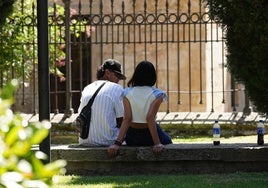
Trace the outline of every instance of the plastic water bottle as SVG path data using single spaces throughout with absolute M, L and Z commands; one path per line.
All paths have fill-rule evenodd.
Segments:
M 213 144 L 216 145 L 220 145 L 220 126 L 217 120 L 216 120 L 213 126 Z
M 264 143 L 264 130 L 265 132 L 264 128 L 264 124 L 262 120 L 259 120 L 258 124 L 257 125 L 257 144 L 259 145 L 263 145 Z

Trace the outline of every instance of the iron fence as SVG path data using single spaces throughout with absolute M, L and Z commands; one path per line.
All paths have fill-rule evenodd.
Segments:
M 151 61 L 156 67 L 158 78 L 156 86 L 161 88 L 167 92 L 169 101 L 161 106 L 161 111 L 186 111 L 190 112 L 219 111 L 227 112 L 232 111 L 242 111 L 249 108 L 249 101 L 246 96 L 242 85 L 236 83 L 225 67 L 226 61 L 226 54 L 224 34 L 219 24 L 210 19 L 209 13 L 202 0 L 179 0 L 175 1 L 167 0 L 160 1 L 156 0 L 146 0 L 142 1 L 130 0 L 63 0 L 63 2 L 49 1 L 49 25 L 50 81 L 51 112 L 60 113 L 77 111 L 79 105 L 80 95 L 83 88 L 94 80 L 96 68 L 107 58 L 117 58 L 123 65 L 125 73 L 129 79 L 137 63 L 143 60 Z M 30 4 L 31 11 L 25 11 L 25 0 L 20 2 L 20 16 L 9 17 L 9 24 L 16 22 L 17 31 L 24 34 L 25 40 L 15 41 L 9 41 L 11 46 L 8 50 L 4 49 L 7 55 L 17 54 L 8 69 L 4 66 L 8 62 L 3 58 L 4 54 L 0 52 L 1 74 L 1 85 L 5 84 L 8 79 L 20 77 L 22 84 L 16 97 L 17 101 L 14 108 L 27 113 L 36 113 L 37 105 L 37 89 L 38 85 L 37 74 L 37 41 L 35 3 Z M 2 30 L 0 37 L 1 52 L 5 46 L 6 30 Z M 120 83 L 125 87 L 127 82 Z M 15 63 L 19 67 L 14 67 Z M 13 36 L 17 35 L 14 31 Z

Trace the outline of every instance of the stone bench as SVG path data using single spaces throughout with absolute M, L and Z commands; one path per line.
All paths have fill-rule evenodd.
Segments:
M 214 146 L 211 144 L 181 144 L 172 144 L 165 146 L 165 150 L 160 156 L 155 156 L 152 152 L 151 147 L 135 147 L 121 146 L 119 155 L 114 158 L 109 158 L 107 154 L 107 147 L 84 147 L 77 145 L 51 145 L 51 160 L 63 159 L 67 161 L 67 167 L 66 165 L 67 174 L 86 175 L 115 175 L 168 174 L 185 174 L 189 173 L 193 174 L 212 173 L 248 172 L 257 172 L 268 171 L 268 145 L 258 146 L 255 144 L 222 144 L 219 146 Z

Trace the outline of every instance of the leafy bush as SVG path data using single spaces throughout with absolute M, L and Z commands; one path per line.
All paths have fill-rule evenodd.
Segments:
M 0 45 L 0 68 L 2 77 L 9 81 L 15 75 L 16 78 L 31 78 L 32 74 L 35 70 L 33 65 L 38 63 L 36 55 L 37 55 L 38 44 L 37 37 L 37 17 L 36 0 L 0 0 Z M 66 51 L 65 46 L 65 7 L 59 4 L 54 4 L 56 5 L 48 7 L 49 41 L 49 59 L 50 73 L 59 77 L 61 82 L 66 80 L 63 72 L 59 68 L 65 66 Z M 74 15 L 78 13 L 74 9 L 70 9 L 70 33 L 76 37 L 79 37 L 81 33 L 85 32 L 89 34 L 89 28 L 86 24 L 86 20 L 78 20 Z M 1 8 L 2 6 L 6 7 Z
M 34 25 L 35 20 L 31 17 L 37 13 L 32 7 L 34 0 L 27 0 L 23 1 L 19 0 L 12 1 L 15 3 L 9 4 L 11 12 L 4 17 L 2 23 L 0 27 L 0 45 L 0 67 L 3 78 L 10 81 L 12 77 L 21 78 L 28 78 L 32 75 L 33 69 L 33 64 L 38 62 L 34 57 L 37 53 L 37 49 L 36 45 L 37 41 L 36 33 L 37 35 L 37 30 Z M 2 9 L 5 10 L 5 7 Z
M 66 163 L 63 159 L 46 164 L 42 161 L 46 159 L 46 155 L 40 151 L 36 151 L 32 150 L 33 146 L 41 143 L 43 139 L 47 137 L 50 126 L 50 122 L 42 122 L 30 124 L 26 121 L 18 114 L 14 114 L 10 109 L 13 102 L 12 97 L 17 87 L 17 81 L 13 80 L 12 82 L 3 88 L 0 92 L 0 120 L 1 124 L 0 129 L 0 187 L 8 187 L 12 188 L 21 187 L 47 187 L 53 183 L 53 175 L 64 173 L 64 167 Z
M 226 32 L 226 43 L 228 52 L 227 61 L 227 66 L 231 73 L 236 79 L 244 84 L 248 95 L 250 99 L 254 104 L 259 112 L 268 113 L 268 69 L 268 58 L 267 54 L 268 50 L 268 0 L 263 0 L 206 0 L 211 16 L 211 18 L 221 23 Z
M 6 17 L 12 12 L 13 8 L 13 3 L 17 0 L 0 0 L 0 11 L 1 9 L 0 16 L 0 25 L 2 25 L 2 24 L 5 20 Z

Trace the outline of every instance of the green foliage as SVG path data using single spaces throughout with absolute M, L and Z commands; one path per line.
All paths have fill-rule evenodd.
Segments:
M 13 5 L 13 11 L 5 20 L 4 24 L 0 28 L 0 37 L 1 41 L 0 52 L 0 68 L 4 77 L 9 81 L 12 76 L 17 78 L 26 77 L 24 78 L 30 77 L 33 70 L 33 64 L 36 63 L 36 59 L 34 59 L 35 54 L 37 54 L 37 46 L 36 48 L 37 40 L 37 36 L 36 38 L 37 31 L 34 25 L 34 21 L 31 17 L 35 14 L 35 9 L 32 7 L 34 0 L 23 1 L 23 5 L 20 0 L 16 0 L 16 1 Z M 4 7 L 1 11 L 5 9 Z
M 30 78 L 35 70 L 33 70 L 33 65 L 37 63 L 37 29 L 36 6 L 35 8 L 36 0 L 10 0 L 2 1 L 0 0 L 1 15 L 3 14 L 7 17 L 0 17 L 2 24 L 0 27 L 0 69 L 3 76 L 6 80 L 10 80 L 12 77 L 21 78 Z M 49 31 L 49 53 L 50 73 L 60 77 L 62 82 L 65 80 L 64 76 L 59 67 L 65 66 L 65 11 L 63 6 L 55 3 L 55 6 L 48 8 L 49 18 L 48 17 Z M 79 38 L 80 32 L 85 32 L 88 28 L 84 26 L 86 22 L 82 20 L 77 20 L 72 16 L 76 13 L 75 10 L 71 9 L 70 33 Z M 2 8 L 1 9 L 1 5 L 6 7 Z M 9 11 L 9 14 L 6 12 Z
M 60 78 L 64 78 L 64 74 L 60 71 L 58 67 L 66 66 L 65 65 L 65 37 L 65 29 L 61 29 L 64 24 L 64 7 L 60 5 L 55 5 L 55 7 L 49 7 L 48 10 L 49 16 L 48 20 L 50 27 L 50 36 L 49 49 L 50 73 L 59 76 Z
M 43 164 L 42 160 L 45 160 L 46 155 L 40 151 L 33 152 L 32 147 L 40 143 L 41 143 L 43 139 L 47 137 L 49 128 L 52 125 L 47 121 L 32 124 L 28 124 L 21 116 L 12 112 L 10 108 L 13 103 L 12 97 L 17 88 L 18 82 L 14 79 L 12 82 L 3 88 L 0 92 L 0 120 L 1 124 L 0 129 L 0 187 L 47 187 L 53 183 L 53 177 L 54 175 L 63 173 L 66 162 L 62 160 L 55 161 L 48 164 Z
M 211 14 L 211 18 L 221 23 L 226 32 L 226 41 L 228 53 L 227 60 L 227 66 L 231 73 L 236 79 L 244 84 L 247 92 L 251 100 L 256 106 L 258 111 L 265 113 L 268 113 L 268 76 L 268 58 L 267 54 L 268 50 L 268 0 L 262 0 L 206 0 Z
M 66 57 L 65 53 L 66 49 L 65 42 L 65 10 L 63 6 L 58 4 L 54 4 L 54 6 L 50 6 L 48 9 L 49 16 L 48 20 L 49 24 L 50 40 L 49 44 L 50 64 L 50 73 L 51 73 L 60 77 L 60 80 L 63 81 L 65 80 L 64 74 L 60 71 L 60 67 L 62 67 L 66 65 L 65 59 Z M 76 10 L 75 10 L 71 8 L 70 11 L 70 34 L 78 38 L 79 37 L 81 32 L 85 32 L 89 29 L 85 26 L 87 22 L 84 20 L 79 20 L 75 18 L 74 19 L 74 14 L 76 14 Z
M 7 18 L 12 11 L 13 9 L 13 3 L 17 0 L 0 0 L 0 25 L 2 25 L 6 18 L 6 16 Z

